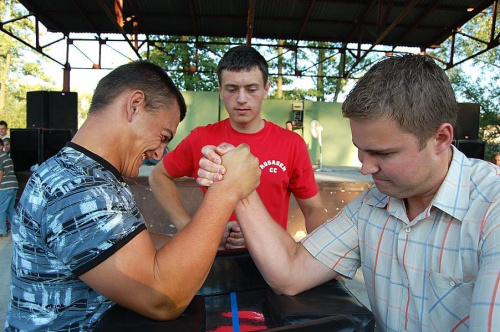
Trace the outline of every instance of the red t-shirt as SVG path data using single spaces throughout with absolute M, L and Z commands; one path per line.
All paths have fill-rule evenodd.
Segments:
M 193 129 L 189 135 L 180 142 L 178 146 L 163 158 L 163 164 L 166 170 L 172 177 L 177 178 L 185 176 L 196 178 L 200 160 L 203 156 L 201 152 L 203 145 L 217 145 L 223 142 L 230 143 L 236 146 L 242 143 L 248 144 L 251 149 L 251 153 L 259 159 L 260 167 L 262 172 L 260 184 L 257 191 L 268 211 L 275 221 L 285 228 L 287 223 L 290 194 L 293 193 L 296 198 L 303 199 L 311 198 L 318 193 L 318 187 L 314 177 L 314 173 L 305 142 L 298 134 L 284 129 L 270 122 L 265 121 L 265 127 L 257 133 L 253 134 L 240 133 L 230 126 L 229 118 L 216 123 Z M 233 215 L 231 220 L 236 220 Z

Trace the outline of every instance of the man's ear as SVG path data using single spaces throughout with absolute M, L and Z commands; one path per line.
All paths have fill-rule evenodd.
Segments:
M 264 99 L 267 99 L 268 97 L 269 90 L 270 88 L 270 82 L 267 82 L 264 87 L 265 93 Z
M 129 96 L 126 107 L 127 117 L 127 121 L 131 122 L 134 116 L 138 114 L 140 110 L 144 110 L 145 102 L 145 96 L 143 91 L 139 90 L 134 90 Z
M 442 123 L 436 130 L 434 134 L 435 146 L 437 152 L 440 153 L 447 150 L 452 143 L 454 134 L 453 133 L 453 126 L 449 123 Z

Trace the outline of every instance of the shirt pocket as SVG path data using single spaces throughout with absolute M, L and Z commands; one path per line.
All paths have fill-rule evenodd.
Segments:
M 427 291 L 428 300 L 428 313 L 432 328 L 441 331 L 450 330 L 456 325 L 460 331 L 462 329 L 467 330 L 472 297 L 474 286 L 474 281 L 469 282 L 465 282 L 451 276 L 431 271 L 429 274 L 429 287 Z

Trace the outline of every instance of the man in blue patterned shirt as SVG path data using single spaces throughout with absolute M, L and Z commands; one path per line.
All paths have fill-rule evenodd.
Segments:
M 268 282 L 276 292 L 293 295 L 341 275 L 351 279 L 358 268 L 362 268 L 371 308 L 380 331 L 491 331 L 500 328 L 500 168 L 483 160 L 469 159 L 452 145 L 457 106 L 452 88 L 443 70 L 427 57 L 414 55 L 384 59 L 372 67 L 349 94 L 342 107 L 344 117 L 349 118 L 353 140 L 362 163 L 361 173 L 372 175 L 374 185 L 348 204 L 344 209 L 298 243 L 272 221 L 255 192 L 236 207 L 236 213 L 250 253 Z M 206 150 L 207 159 L 220 158 L 216 152 Z M 212 175 L 204 174 L 204 180 L 210 180 Z M 205 158 L 200 165 L 207 169 Z
M 11 300 L 9 304 L 5 328 L 9 331 L 28 330 L 73 331 L 91 331 L 105 311 L 116 303 L 156 320 L 174 319 L 182 313 L 202 285 L 216 254 L 227 220 L 238 201 L 246 196 L 258 186 L 260 174 L 257 158 L 250 154 L 248 146 L 242 145 L 221 161 L 228 167 L 229 181 L 209 190 L 191 223 L 170 241 L 169 237 L 148 232 L 128 186 L 122 181 L 122 176 L 136 177 L 144 160 L 153 157 L 159 160 L 167 143 L 174 137 L 178 124 L 185 117 L 186 107 L 183 97 L 163 69 L 148 62 L 138 61 L 118 67 L 100 81 L 93 97 L 88 118 L 72 140 L 55 156 L 44 163 L 31 176 L 22 195 L 12 226 L 12 235 L 14 246 L 11 282 Z

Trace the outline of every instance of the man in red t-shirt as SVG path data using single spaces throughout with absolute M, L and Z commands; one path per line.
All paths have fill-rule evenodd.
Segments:
M 231 49 L 224 55 L 218 66 L 219 92 L 230 118 L 206 126 L 195 128 L 173 151 L 169 152 L 153 170 L 149 178 L 150 185 L 157 200 L 164 209 L 175 226 L 180 229 L 188 224 L 190 217 L 181 203 L 173 179 L 185 176 L 198 178 L 199 160 L 203 157 L 202 148 L 207 145 L 218 145 L 223 142 L 231 143 L 236 146 L 242 143 L 248 144 L 252 152 L 259 160 L 262 173 L 260 185 L 257 191 L 268 211 L 275 221 L 286 229 L 290 194 L 293 193 L 305 218 L 306 230 L 309 232 L 327 220 L 327 213 L 320 196 L 309 155 L 304 140 L 297 134 L 265 120 L 261 116 L 262 103 L 267 97 L 270 86 L 268 79 L 268 66 L 266 60 L 253 47 L 239 46 Z M 221 242 L 227 248 L 236 248 L 245 244 L 234 214 L 228 224 L 228 231 Z

